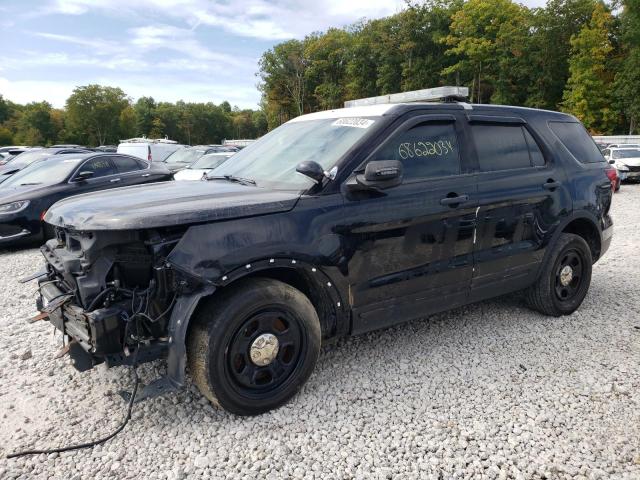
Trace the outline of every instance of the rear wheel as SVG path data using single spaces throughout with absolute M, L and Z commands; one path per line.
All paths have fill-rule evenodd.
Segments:
M 296 289 L 285 283 L 269 279 L 249 279 L 210 299 L 198 309 L 188 338 L 188 357 L 190 371 L 194 381 L 200 390 L 209 400 L 231 412 L 240 415 L 255 415 L 281 406 L 293 396 L 310 375 L 318 358 L 321 340 L 320 325 L 316 311 L 307 297 Z
M 584 239 L 578 235 L 563 233 L 558 240 L 536 283 L 527 290 L 526 295 L 527 301 L 531 308 L 550 316 L 559 316 L 571 314 L 580 306 L 586 295 L 590 284 L 593 263 L 590 248 Z

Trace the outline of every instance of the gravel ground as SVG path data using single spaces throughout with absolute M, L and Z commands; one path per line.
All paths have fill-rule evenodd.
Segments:
M 614 201 L 615 236 L 610 251 L 594 268 L 592 286 L 582 308 L 571 316 L 554 320 L 526 310 L 519 295 L 481 303 L 325 347 L 311 379 L 292 402 L 277 411 L 253 418 L 238 418 L 210 406 L 194 388 L 136 405 L 131 423 L 114 439 L 100 447 L 80 451 L 0 461 L 0 478 L 249 478 L 551 478 L 640 478 L 640 295 L 636 294 L 640 280 L 640 185 L 625 185 Z M 26 447 L 51 447 L 102 436 L 118 427 L 126 408 L 117 391 L 131 387 L 130 372 L 124 368 L 77 373 L 65 359 L 53 359 L 60 341 L 46 322 L 29 325 L 23 320 L 34 313 L 34 285 L 19 285 L 15 280 L 38 269 L 41 263 L 38 251 L 0 252 L 0 374 L 0 455 Z M 159 363 L 143 367 L 143 379 L 150 380 L 163 366 Z

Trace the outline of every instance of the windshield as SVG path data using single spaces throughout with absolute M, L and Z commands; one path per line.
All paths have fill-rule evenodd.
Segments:
M 635 158 L 640 157 L 640 149 L 625 149 L 623 150 L 614 150 L 612 153 L 612 158 L 617 159 L 631 158 Z
M 57 158 L 48 161 L 40 162 L 31 165 L 18 172 L 10 177 L 4 182 L 0 183 L 0 187 L 18 186 L 25 185 L 51 185 L 63 182 L 73 171 L 78 164 L 84 159 L 80 158 L 62 158 L 59 160 Z
M 49 151 L 34 151 L 32 152 L 25 152 L 18 155 L 11 160 L 10 165 L 13 167 L 21 168 L 34 162 L 53 155 L 53 153 Z
M 167 157 L 164 161 L 169 164 L 191 164 L 205 154 L 205 150 L 197 149 L 181 149 L 176 151 Z
M 306 160 L 318 162 L 325 170 L 330 170 L 346 152 L 364 136 L 376 120 L 372 118 L 329 118 L 314 120 L 292 121 L 279 127 L 234 155 L 232 161 L 225 162 L 210 173 L 209 177 L 229 175 L 254 180 L 258 186 L 276 189 L 301 191 L 309 188 L 315 183 L 309 178 L 296 172 L 296 166 L 301 162 Z
M 212 169 L 217 167 L 223 163 L 227 159 L 233 155 L 232 153 L 214 153 L 210 154 L 204 155 L 195 162 L 188 168 L 195 169 Z

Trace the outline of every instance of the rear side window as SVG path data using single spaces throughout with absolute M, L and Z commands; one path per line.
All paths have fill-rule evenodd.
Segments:
M 595 143 L 582 124 L 574 122 L 549 122 L 549 127 L 562 143 L 577 160 L 582 163 L 592 163 L 605 162 L 604 157 Z
M 524 127 L 520 125 L 472 124 L 471 128 L 475 147 L 478 157 L 480 171 L 496 171 L 531 167 L 533 164 L 532 157 L 536 156 L 536 163 L 545 162 L 541 152 L 534 140 Z M 530 140 L 531 148 L 535 155 L 530 155 Z
M 409 179 L 423 179 L 460 174 L 460 162 L 457 138 L 454 122 L 427 122 L 410 128 L 397 135 L 385 144 L 383 148 L 376 153 L 373 160 L 397 160 L 403 162 L 404 178 Z
M 140 167 L 139 162 L 135 159 L 131 157 L 119 156 L 112 156 L 111 159 L 114 163 L 119 173 L 125 173 L 138 170 L 147 167 Z

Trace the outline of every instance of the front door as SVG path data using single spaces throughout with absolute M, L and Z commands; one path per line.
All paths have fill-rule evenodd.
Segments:
M 459 136 L 458 119 L 453 115 L 420 115 L 409 120 L 393 134 L 367 160 L 399 160 L 403 163 L 404 175 L 402 184 L 380 192 L 345 193 L 345 221 L 351 256 L 348 263 L 350 301 L 354 312 L 353 331 L 357 333 L 382 327 L 458 305 L 466 301 L 473 268 L 473 237 L 477 199 L 474 174 L 468 172 Z

